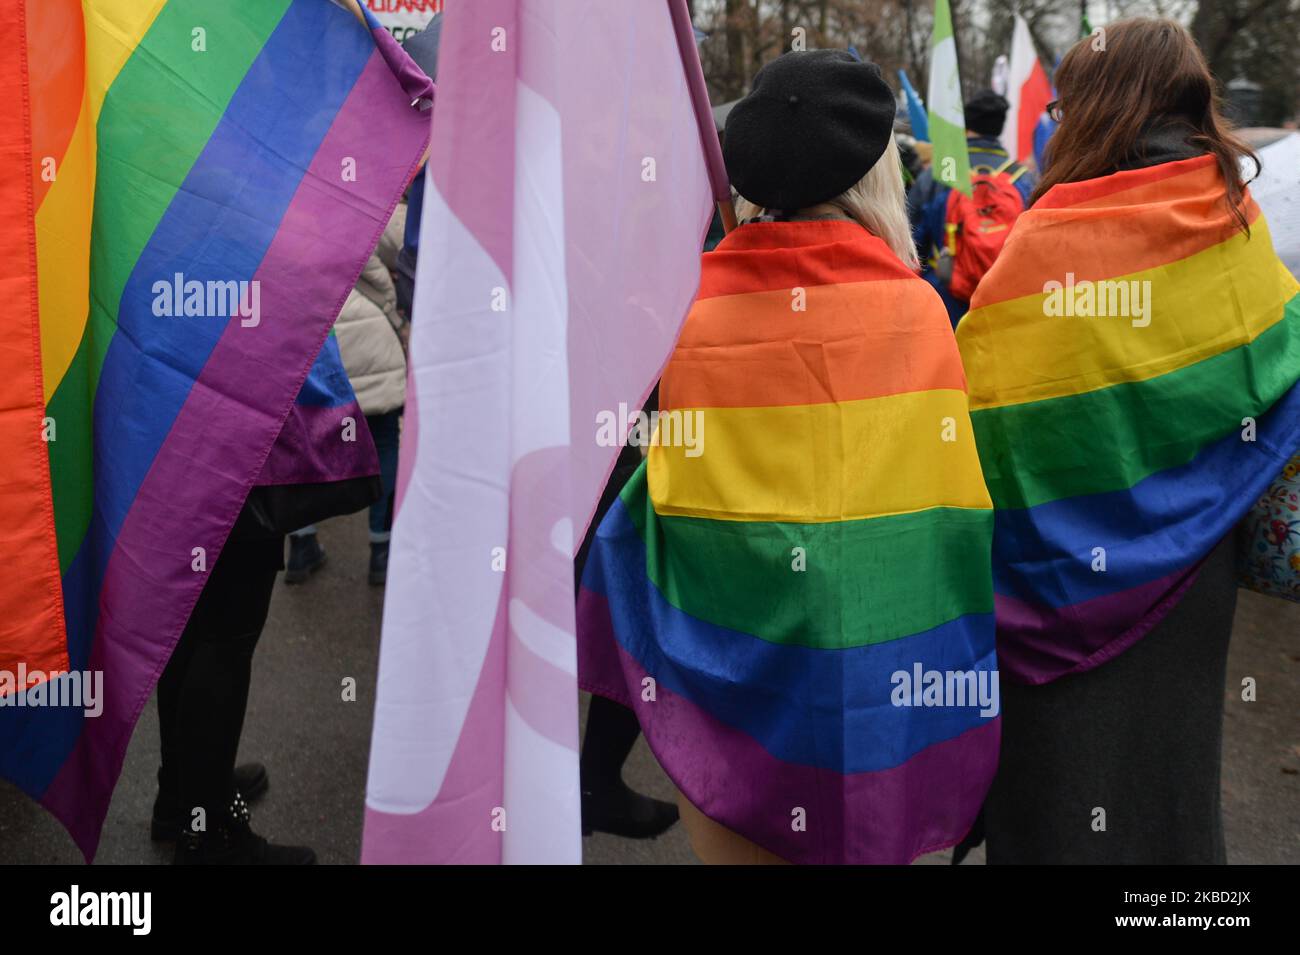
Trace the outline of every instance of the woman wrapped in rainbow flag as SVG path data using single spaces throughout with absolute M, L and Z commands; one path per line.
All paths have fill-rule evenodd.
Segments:
M 983 472 L 995 506 L 994 563 L 999 663 L 1006 678 L 1003 750 L 986 811 L 989 862 L 1031 863 L 1211 863 L 1224 861 L 1219 775 L 1226 660 L 1235 602 L 1232 531 L 1300 444 L 1300 288 L 1273 251 L 1267 224 L 1243 182 L 1242 163 L 1255 158 L 1221 120 L 1206 63 L 1188 32 L 1172 20 L 1134 19 L 1114 24 L 1070 49 L 1056 72 L 1058 130 L 1048 146 L 1042 182 L 957 329 Z
M 704 258 L 700 291 L 660 384 L 660 412 L 648 456 L 605 517 L 593 541 L 579 595 L 579 667 L 584 687 L 634 708 L 652 750 L 678 787 L 695 851 L 707 861 L 908 862 L 919 854 L 956 843 L 971 826 L 995 770 L 999 731 L 990 554 L 993 514 L 976 453 L 961 362 L 944 306 L 917 273 L 893 131 L 894 98 L 877 68 L 840 51 L 790 52 L 764 67 L 727 120 L 724 151 L 744 222 Z

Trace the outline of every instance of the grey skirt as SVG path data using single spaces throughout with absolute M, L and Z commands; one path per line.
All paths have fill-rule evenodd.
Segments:
M 1223 864 L 1225 857 L 1220 801 L 1221 740 L 1227 657 L 1236 601 L 1234 535 L 1229 535 L 1208 558 L 1197 580 L 1164 620 L 1134 646 L 1093 670 L 1061 678 L 1043 686 L 1002 685 L 1003 731 L 999 769 L 984 807 L 988 864 Z

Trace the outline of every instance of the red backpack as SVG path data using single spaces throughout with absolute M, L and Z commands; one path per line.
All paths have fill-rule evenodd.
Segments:
M 999 253 L 1015 220 L 1024 210 L 1024 199 L 1014 183 L 1026 170 L 1009 157 L 1004 163 L 995 169 L 988 166 L 977 166 L 972 169 L 972 196 L 968 197 L 955 188 L 949 191 L 945 215 L 946 250 L 951 259 L 950 292 L 954 297 L 969 302 L 979 282 L 988 271 Z

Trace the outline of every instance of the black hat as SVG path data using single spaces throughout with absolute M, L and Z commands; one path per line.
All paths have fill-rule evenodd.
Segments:
M 752 91 L 735 105 L 726 119 L 723 154 L 732 184 L 742 197 L 764 208 L 791 211 L 832 199 L 856 183 L 875 165 L 887 147 L 895 115 L 895 98 L 877 66 L 860 60 L 847 51 L 788 52 L 767 64 L 755 76 Z
M 998 136 L 1002 133 L 1006 116 L 1009 109 L 1009 102 L 1003 97 L 991 90 L 982 90 L 964 103 L 963 108 L 966 129 L 980 134 L 990 136 Z

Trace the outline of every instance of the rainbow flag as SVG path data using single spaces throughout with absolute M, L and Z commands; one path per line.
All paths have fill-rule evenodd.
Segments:
M 704 261 L 699 294 L 660 384 L 660 410 L 649 455 L 603 520 L 593 544 L 579 595 L 579 676 L 584 687 L 635 708 L 653 752 L 684 795 L 710 818 L 787 860 L 817 863 L 902 863 L 960 840 L 975 817 L 995 768 L 999 729 L 989 553 L 993 520 L 968 417 L 964 375 L 945 311 L 929 286 L 910 272 L 878 237 L 847 221 L 749 223 L 734 231 Z
M 430 85 L 385 31 L 326 0 L 260 0 L 252 4 L 202 0 L 48 0 L 0 8 L 1 79 L 17 107 L 0 116 L 0 198 L 7 212 L 0 235 L 0 284 L 11 311 L 0 332 L 0 436 L 7 449 L 0 501 L 0 548 L 10 572 L 0 585 L 0 773 L 52 810 L 91 858 L 131 732 L 252 484 L 328 479 L 367 471 L 373 450 L 343 437 L 351 393 L 326 335 L 417 163 L 427 140 Z M 291 451 L 315 433 L 351 445 L 304 464 Z
M 1003 252 L 979 288 L 956 334 L 971 384 L 972 416 L 985 477 L 995 505 L 994 570 L 1001 668 L 1019 682 L 1041 683 L 1098 665 L 1135 643 L 1158 622 L 1194 580 L 1201 561 L 1233 527 L 1300 445 L 1300 288 L 1275 255 L 1267 224 L 1249 195 L 1244 206 L 1251 232 L 1243 234 L 1227 209 L 1223 182 L 1213 158 L 1205 156 L 1054 187 L 1019 220 Z

